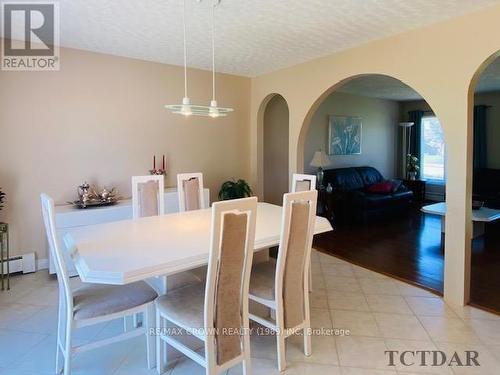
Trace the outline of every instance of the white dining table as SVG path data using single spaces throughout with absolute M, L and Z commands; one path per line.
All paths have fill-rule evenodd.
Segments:
M 64 241 L 82 281 L 90 283 L 121 285 L 158 276 L 168 276 L 199 267 L 208 263 L 210 243 L 211 208 L 193 211 L 120 221 L 71 229 L 64 237 Z M 282 217 L 282 207 L 266 203 L 259 202 L 257 210 L 256 229 L 254 250 L 257 251 L 279 245 Z M 326 218 L 316 216 L 315 234 L 331 231 L 332 227 Z

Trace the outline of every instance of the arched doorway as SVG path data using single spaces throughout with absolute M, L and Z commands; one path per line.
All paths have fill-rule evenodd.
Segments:
M 275 94 L 268 97 L 263 104 L 262 109 L 262 150 L 263 198 L 265 202 L 281 205 L 284 193 L 288 192 L 289 184 L 289 156 L 288 152 L 289 142 L 289 110 L 286 100 L 280 94 Z
M 473 102 L 470 109 L 472 113 L 473 145 L 472 169 L 473 173 L 473 209 L 472 213 L 473 231 L 471 262 L 470 304 L 500 312 L 500 278 L 498 274 L 498 264 L 500 264 L 500 255 L 497 251 L 500 247 L 500 217 L 500 149 L 498 145 L 500 134 L 500 53 L 496 53 L 485 61 L 476 73 L 470 87 L 470 96 Z M 481 216 L 484 222 L 474 220 Z M 483 208 L 474 209 L 480 206 Z
M 430 106 L 418 92 L 399 80 L 385 75 L 367 74 L 349 78 L 330 88 L 314 102 L 304 121 L 297 146 L 298 166 L 308 173 L 316 173 L 316 167 L 311 165 L 312 155 L 319 150 L 327 154 L 328 162 L 323 166 L 325 170 L 324 193 L 319 195 L 323 201 L 318 204 L 327 206 L 328 216 L 333 218 L 337 230 L 317 237 L 315 244 L 318 248 L 356 264 L 409 281 L 442 294 L 444 282 L 444 237 L 441 224 L 442 215 L 437 211 L 432 216 L 423 212 L 421 208 L 433 205 L 444 206 L 446 178 L 446 150 L 444 136 L 439 120 Z

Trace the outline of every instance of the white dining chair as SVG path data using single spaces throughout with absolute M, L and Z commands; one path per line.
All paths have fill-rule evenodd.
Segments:
M 316 175 L 298 174 L 293 174 L 292 179 L 292 192 L 298 192 L 312 190 L 316 190 Z M 311 292 L 313 291 L 312 276 L 312 269 L 310 269 L 309 276 L 309 291 Z
M 146 334 L 148 367 L 153 369 L 155 362 L 155 339 L 149 335 L 149 329 L 154 327 L 154 319 L 155 309 L 154 304 L 157 294 L 147 283 L 141 281 L 121 286 L 87 284 L 75 290 L 71 290 L 67 268 L 55 228 L 54 203 L 52 199 L 45 194 L 41 194 L 41 202 L 43 218 L 50 251 L 55 263 L 59 292 L 58 326 L 57 335 L 56 362 L 56 373 L 61 373 L 61 359 L 65 360 L 62 367 L 65 375 L 71 375 L 71 361 L 74 354 L 101 347 L 105 345 Z M 77 346 L 72 346 L 72 335 L 75 329 L 133 315 L 139 313 L 143 313 L 145 317 L 145 323 L 142 327 L 105 339 Z M 66 244 L 69 252 L 73 254 L 77 249 L 71 244 Z
M 149 175 L 145 176 L 132 176 L 132 196 L 133 218 L 136 219 L 144 217 L 165 215 L 164 192 L 164 176 L 160 175 Z M 183 272 L 168 276 L 159 276 L 145 280 L 160 294 L 164 294 L 169 291 L 188 284 L 198 283 L 205 279 L 205 271 L 202 267 L 198 269 Z M 138 316 L 133 316 L 133 326 L 138 327 Z M 124 329 L 129 330 L 129 319 L 124 319 Z
M 301 330 L 304 335 L 304 355 L 311 356 L 311 344 L 309 294 L 309 280 L 311 249 L 314 230 L 317 195 L 316 189 L 309 191 L 285 194 L 283 200 L 282 228 L 277 260 L 272 259 L 268 262 L 256 264 L 252 269 L 249 294 L 250 300 L 262 305 L 271 311 L 272 320 L 250 313 L 250 319 L 276 332 L 277 344 L 278 365 L 279 371 L 284 371 L 286 367 L 285 350 L 285 339 Z
M 164 194 L 164 175 L 147 175 L 145 176 L 132 176 L 131 182 L 132 186 L 132 217 L 135 219 L 143 217 L 156 216 L 165 214 Z M 146 280 L 157 292 L 163 292 L 166 287 L 166 277 L 159 277 Z M 135 314 L 132 318 L 132 327 L 138 328 L 140 318 L 139 314 Z M 124 332 L 130 330 L 130 317 L 124 317 Z
M 145 176 L 132 176 L 132 196 L 133 218 L 162 215 L 165 213 L 164 194 L 164 175 L 149 175 Z
M 257 198 L 253 197 L 213 203 L 212 209 L 211 240 L 208 269 L 207 281 L 204 288 L 190 286 L 173 292 L 158 298 L 156 302 L 157 311 L 156 324 L 161 334 L 157 336 L 157 369 L 160 374 L 165 370 L 164 353 L 169 345 L 205 367 L 207 375 L 218 374 L 242 362 L 244 375 L 250 375 L 250 347 L 248 306 L 249 302 L 248 295 L 249 280 L 253 254 L 256 220 Z M 177 336 L 162 331 L 170 322 L 204 343 L 204 355 L 199 354 L 192 348 L 180 342 Z
M 302 191 L 315 190 L 316 188 L 316 176 L 314 175 L 300 174 L 293 174 L 292 179 L 292 188 L 291 192 L 298 192 Z
M 179 206 L 179 211 L 182 212 L 206 208 L 204 196 L 203 175 L 202 173 L 183 173 L 177 175 L 177 183 Z

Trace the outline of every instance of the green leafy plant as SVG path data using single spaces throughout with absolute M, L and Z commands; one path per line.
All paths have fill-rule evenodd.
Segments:
M 420 168 L 419 164 L 419 160 L 416 156 L 409 154 L 407 156 L 407 171 L 410 172 L 418 172 Z
M 5 197 L 5 193 L 3 192 L 2 191 L 0 187 L 0 212 L 3 208 L 3 204 Z
M 237 181 L 233 180 L 224 182 L 222 185 L 218 195 L 220 200 L 226 200 L 243 198 L 252 196 L 253 193 L 251 188 L 247 182 L 242 179 L 238 179 Z

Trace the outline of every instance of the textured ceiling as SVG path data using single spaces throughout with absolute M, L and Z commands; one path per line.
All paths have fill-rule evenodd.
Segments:
M 239 75 L 255 76 L 323 56 L 373 40 L 382 38 L 467 13 L 483 7 L 499 3 L 498 0 L 224 0 L 217 10 L 218 70 Z M 64 46 L 177 65 L 182 65 L 182 0 L 60 0 L 61 12 L 61 44 Z M 188 9 L 189 66 L 205 69 L 210 69 L 210 33 L 209 12 L 211 0 L 205 0 L 200 4 L 195 0 L 186 0 Z
M 370 75 L 354 79 L 339 87 L 336 91 L 350 94 L 383 99 L 401 101 L 421 100 L 422 98 L 415 90 L 396 79 L 387 76 L 379 75 Z M 478 83 L 475 89 L 476 93 L 490 92 L 495 91 L 500 91 L 500 57 L 492 62 L 484 71 L 481 75 Z
M 336 91 L 351 94 L 383 99 L 400 101 L 421 100 L 422 98 L 415 90 L 396 79 L 390 77 L 379 75 L 371 75 L 367 76 L 361 77 L 349 81 Z
M 500 57 L 494 60 L 489 66 L 487 66 L 485 70 L 481 75 L 475 91 L 478 92 L 483 92 L 500 91 Z

